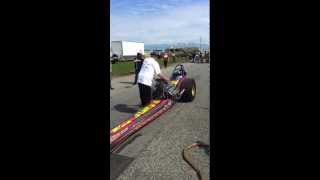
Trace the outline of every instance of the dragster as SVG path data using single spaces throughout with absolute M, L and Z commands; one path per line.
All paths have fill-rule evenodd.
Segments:
M 168 110 L 177 102 L 181 101 L 185 102 L 189 102 L 193 101 L 196 95 L 196 84 L 194 79 L 187 77 L 187 72 L 182 64 L 175 65 L 175 67 L 170 78 L 170 82 L 169 83 L 164 80 L 157 78 L 152 88 L 152 94 L 153 98 L 152 102 L 148 105 L 144 107 L 139 109 L 132 117 L 121 122 L 121 123 L 110 130 L 110 152 L 116 151 L 121 144 L 132 135 L 149 123 L 153 121 L 158 117 Z

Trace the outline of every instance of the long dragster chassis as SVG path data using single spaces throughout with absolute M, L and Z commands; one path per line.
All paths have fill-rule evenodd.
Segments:
M 146 125 L 153 121 L 162 114 L 172 107 L 174 103 L 175 102 L 170 99 L 166 99 L 162 100 L 155 100 L 150 104 L 146 107 L 137 112 L 134 116 L 125 121 L 121 123 L 110 131 L 110 152 L 114 152 L 118 148 L 121 143 L 127 139 L 136 132 Z
M 115 152 L 120 146 L 122 142 L 123 142 L 136 132 L 154 120 L 165 112 L 169 109 L 174 105 L 176 101 L 193 101 L 196 93 L 196 87 L 194 79 L 188 79 L 186 75 L 187 74 L 182 64 L 178 64 L 174 69 L 171 79 L 171 83 L 169 84 L 159 80 L 154 96 L 155 100 L 154 100 L 147 106 L 142 108 L 130 118 L 122 122 L 118 125 L 110 130 L 110 152 Z

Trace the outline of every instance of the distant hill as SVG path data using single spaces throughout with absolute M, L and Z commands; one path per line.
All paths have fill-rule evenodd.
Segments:
M 145 49 L 151 50 L 156 49 L 162 49 L 171 48 L 172 46 L 177 48 L 190 47 L 199 47 L 199 44 L 193 43 L 178 43 L 174 45 L 174 46 L 170 44 L 145 44 Z M 207 44 L 201 44 L 201 48 L 208 49 L 209 49 L 209 45 Z

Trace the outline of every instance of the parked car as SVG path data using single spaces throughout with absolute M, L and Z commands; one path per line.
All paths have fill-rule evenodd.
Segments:
M 119 60 L 119 56 L 115 54 L 113 54 L 110 59 L 110 61 L 114 64 L 118 62 Z
M 158 58 L 162 58 L 163 56 L 164 51 L 162 50 L 153 50 L 152 54 L 153 53 L 156 54 Z

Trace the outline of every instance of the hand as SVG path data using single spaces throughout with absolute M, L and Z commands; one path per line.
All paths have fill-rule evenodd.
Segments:
M 160 74 L 159 73 L 159 77 L 169 83 L 171 81 L 169 79 L 164 76 Z
M 162 80 L 166 83 L 168 84 L 169 82 L 167 79 L 162 77 L 161 80 Z

